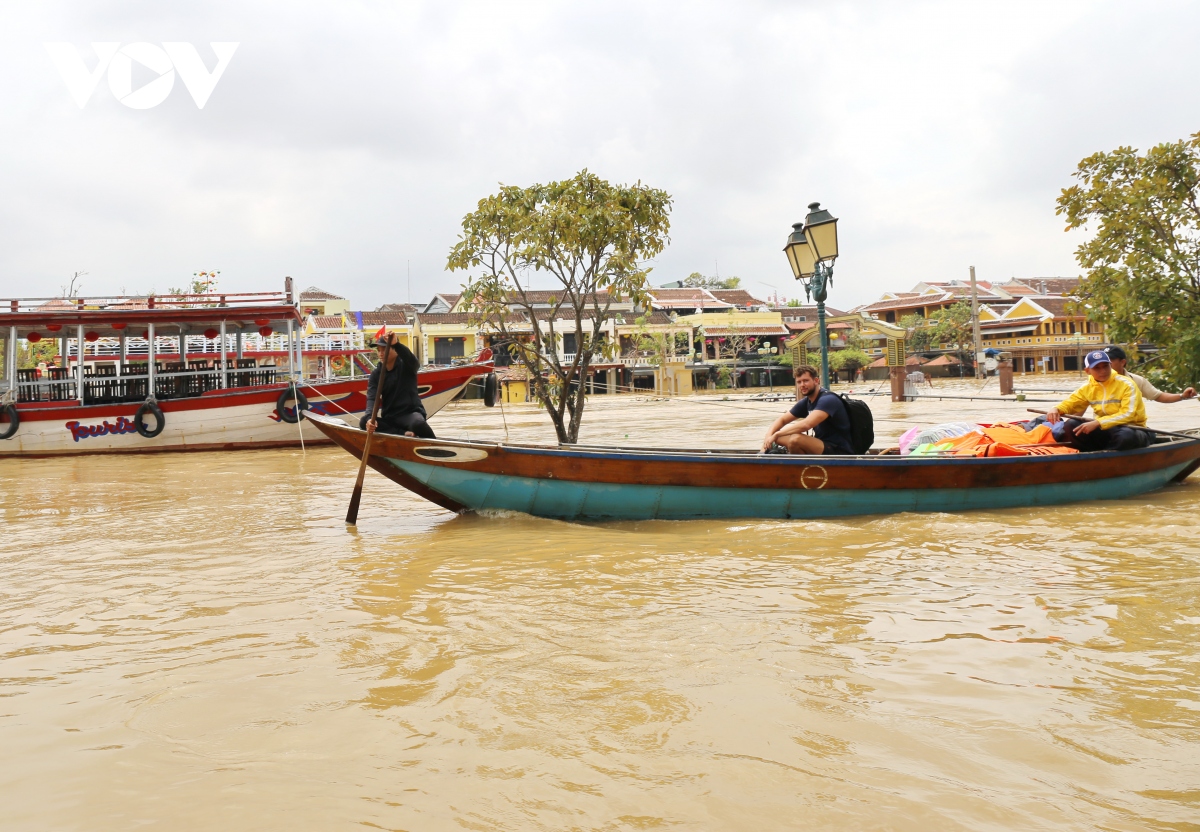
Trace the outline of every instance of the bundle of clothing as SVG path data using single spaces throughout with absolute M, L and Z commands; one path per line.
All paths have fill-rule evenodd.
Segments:
M 975 423 L 957 422 L 928 427 L 915 427 L 900 437 L 900 454 L 916 456 L 937 456 L 956 455 L 980 457 L 1031 456 L 1079 453 L 1076 449 L 1057 443 L 1048 424 L 1028 423 Z

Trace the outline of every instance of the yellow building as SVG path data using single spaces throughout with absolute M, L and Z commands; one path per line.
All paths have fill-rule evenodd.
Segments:
M 788 337 L 789 332 L 779 311 L 748 311 L 733 309 L 726 311 L 702 312 L 680 317 L 677 322 L 698 331 L 703 330 L 703 356 L 705 360 L 732 360 L 732 350 L 751 350 L 764 345 L 783 351 L 783 341 Z
M 1012 354 L 1016 373 L 1076 371 L 1081 369 L 1081 355 L 1107 343 L 1102 324 L 1091 321 L 1066 298 L 1026 297 L 999 309 L 990 304 L 980 307 L 980 328 L 983 348 L 992 347 Z
M 450 365 L 456 359 L 463 359 L 475 355 L 483 346 L 478 326 L 470 323 L 471 315 L 465 312 L 423 313 L 417 313 L 417 341 L 420 351 L 414 350 L 424 364 Z
M 346 298 L 327 292 L 316 287 L 310 287 L 299 294 L 299 302 L 301 314 L 306 317 L 311 315 L 322 316 L 340 315 L 349 310 L 349 303 Z

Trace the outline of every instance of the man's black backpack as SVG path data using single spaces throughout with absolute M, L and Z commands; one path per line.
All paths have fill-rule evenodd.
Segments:
M 874 442 L 873 423 L 873 415 L 868 405 L 864 401 L 849 398 L 846 394 L 838 394 L 846 409 L 850 424 L 852 449 L 855 454 L 866 454 Z

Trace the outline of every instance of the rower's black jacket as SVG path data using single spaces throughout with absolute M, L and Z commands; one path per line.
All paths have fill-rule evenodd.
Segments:
M 393 347 L 399 355 L 392 369 L 387 372 L 383 386 L 382 410 L 380 416 L 380 426 L 395 422 L 399 417 L 416 412 L 425 416 L 426 412 L 419 396 L 417 378 L 419 364 L 415 355 L 405 345 L 397 343 Z M 367 408 L 360 422 L 360 427 L 364 428 L 373 411 L 379 387 L 379 380 L 383 366 L 382 362 L 375 367 L 370 376 L 367 391 Z

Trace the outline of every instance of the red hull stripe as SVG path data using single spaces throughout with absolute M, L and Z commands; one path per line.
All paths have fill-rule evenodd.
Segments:
M 257 388 L 237 388 L 209 392 L 194 398 L 160 400 L 159 407 L 166 413 L 216 409 L 258 404 L 274 405 L 280 393 L 289 386 L 284 382 L 269 387 Z M 33 422 L 51 420 L 74 419 L 81 421 L 131 415 L 140 406 L 140 402 L 80 406 L 72 402 L 39 402 L 21 403 L 17 405 L 22 421 Z M 439 394 L 463 384 L 484 372 L 490 372 L 491 368 L 478 365 L 423 371 L 418 376 L 419 384 L 431 386 L 422 398 Z M 317 395 L 337 400 L 346 408 L 341 398 L 355 394 L 360 395 L 350 400 L 355 403 L 366 394 L 367 378 L 334 382 L 302 385 L 301 389 L 310 400 Z

